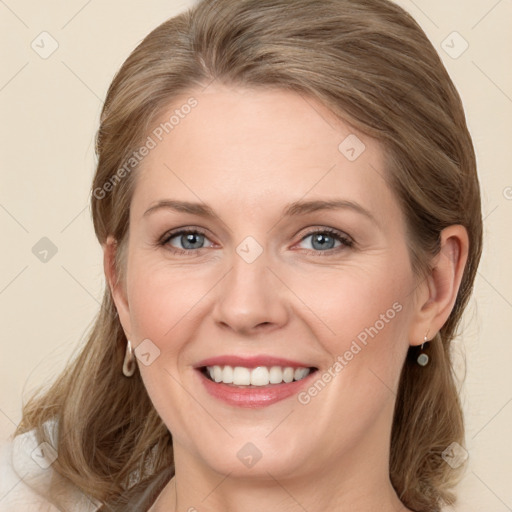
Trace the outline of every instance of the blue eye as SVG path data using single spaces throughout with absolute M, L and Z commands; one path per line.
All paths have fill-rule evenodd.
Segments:
M 330 254 L 346 247 L 352 247 L 354 242 L 342 233 L 336 230 L 323 228 L 308 234 L 302 238 L 301 242 L 311 237 L 312 237 L 311 244 L 315 252 L 327 252 Z M 340 242 L 338 246 L 335 246 L 336 242 Z
M 206 238 L 205 234 L 197 230 L 182 230 L 168 235 L 161 243 L 164 245 L 171 245 L 172 249 L 171 250 L 181 254 L 203 248 L 202 245 L 207 238 Z M 183 248 L 177 247 L 169 242 L 176 238 Z
M 201 249 L 206 248 L 204 244 L 207 239 L 209 241 L 204 232 L 198 229 L 186 229 L 165 234 L 157 244 L 163 246 L 175 254 L 191 255 Z M 301 242 L 311 237 L 313 238 L 311 242 L 313 249 L 306 249 L 311 254 L 320 255 L 322 253 L 328 253 L 325 255 L 331 255 L 339 251 L 353 246 L 353 241 L 347 236 L 341 232 L 328 228 L 321 228 L 305 235 L 301 240 Z M 173 239 L 177 241 L 172 243 Z

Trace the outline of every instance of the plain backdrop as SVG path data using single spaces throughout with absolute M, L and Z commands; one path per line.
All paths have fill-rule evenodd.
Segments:
M 160 23 L 191 5 L 192 1 L 156 0 L 141 2 L 78 0 L 37 2 L 33 0 L 1 0 L 0 4 L 1 64 L 0 71 L 1 161 L 0 206 L 1 247 L 0 258 L 0 304 L 2 332 L 0 366 L 0 441 L 10 436 L 21 417 L 22 397 L 43 383 L 49 383 L 84 340 L 84 334 L 98 311 L 104 284 L 101 249 L 93 233 L 89 204 L 90 188 L 95 166 L 94 143 L 102 103 L 113 75 L 141 39 Z M 512 444 L 510 436 L 512 420 L 512 347 L 510 333 L 512 329 L 512 179 L 511 166 L 512 73 L 510 69 L 512 4 L 509 0 L 402 0 L 398 2 L 420 23 L 441 56 L 462 97 L 477 154 L 485 220 L 485 248 L 472 299 L 454 347 L 457 366 L 463 374 L 465 358 L 467 374 L 461 390 L 467 424 L 468 469 L 460 486 L 458 512 L 503 512 L 512 510 Z

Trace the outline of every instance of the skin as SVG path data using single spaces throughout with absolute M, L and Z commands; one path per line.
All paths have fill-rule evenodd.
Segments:
M 432 260 L 433 272 L 421 280 L 412 272 L 406 236 L 405 221 L 396 199 L 386 182 L 382 148 L 378 142 L 353 130 L 312 99 L 284 90 L 259 90 L 212 85 L 204 90 L 190 91 L 199 104 L 141 163 L 131 205 L 125 281 L 115 286 L 114 241 L 110 237 L 104 247 L 105 271 L 125 334 L 135 347 L 148 338 L 161 353 L 148 367 L 137 361 L 143 381 L 153 404 L 173 436 L 177 472 L 150 511 L 245 511 L 405 511 L 390 482 L 388 470 L 391 424 L 400 372 L 409 346 L 421 344 L 427 331 L 430 340 L 444 324 L 453 306 L 467 256 L 468 238 L 463 226 L 451 226 L 442 232 L 442 252 Z M 205 391 L 193 366 L 204 358 L 227 354 L 279 356 L 306 362 L 324 374 L 339 355 L 343 355 L 356 337 L 397 303 L 402 308 L 307 405 L 300 404 L 296 396 L 259 409 L 233 407 L 212 397 Z M 283 217 L 283 208 L 294 200 L 341 199 L 357 203 L 367 210 L 374 220 L 350 208 Z M 171 199 L 209 204 L 217 216 L 211 218 L 165 209 L 143 214 L 160 200 Z M 202 228 L 207 234 L 188 245 L 185 237 L 176 236 L 160 247 L 156 241 L 172 228 Z M 367 148 L 355 161 L 349 161 L 337 147 L 350 134 L 356 134 Z M 353 240 L 352 248 L 332 239 L 322 246 L 311 231 L 329 226 Z M 255 239 L 264 252 L 249 264 L 235 250 L 248 235 Z M 236 453 L 247 443 L 254 444 L 262 456 L 251 469 L 242 464 Z M 182 96 L 169 105 L 164 120 L 190 96 Z M 173 254 L 172 248 L 186 250 L 186 254 Z

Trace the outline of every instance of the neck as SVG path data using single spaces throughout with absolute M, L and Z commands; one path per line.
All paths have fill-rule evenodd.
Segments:
M 362 494 L 356 489 L 343 492 L 332 486 L 330 492 L 321 492 L 319 488 L 325 489 L 325 482 L 311 481 L 307 486 L 298 481 L 271 479 L 257 482 L 242 482 L 229 476 L 219 477 L 217 482 L 210 484 L 210 491 L 186 492 L 190 488 L 176 476 L 167 485 L 149 512 L 230 512 L 254 512 L 264 510 L 271 512 L 318 512 L 328 510 L 334 510 L 338 512 L 368 512 L 378 510 L 382 512 L 412 512 L 401 503 L 389 482 L 383 482 L 376 487 L 367 486 L 373 491 Z
M 163 490 L 149 512 L 250 512 L 264 510 L 268 512 L 321 512 L 328 510 L 339 512 L 411 512 L 400 501 L 389 479 L 389 456 L 387 446 L 384 442 L 378 446 L 367 439 L 360 446 L 333 458 L 337 463 L 305 467 L 293 474 L 273 474 L 271 469 L 248 478 L 229 473 L 224 475 L 214 471 L 189 454 L 182 446 L 175 444 L 176 473 Z

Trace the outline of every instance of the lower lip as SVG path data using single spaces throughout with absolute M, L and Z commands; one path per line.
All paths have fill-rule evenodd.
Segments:
M 259 408 L 267 406 L 290 397 L 298 393 L 301 388 L 305 386 L 316 371 L 312 372 L 307 376 L 299 381 L 295 381 L 291 382 L 258 387 L 241 387 L 215 382 L 209 379 L 203 374 L 201 370 L 197 370 L 202 381 L 208 393 L 214 397 L 234 406 L 250 408 Z

